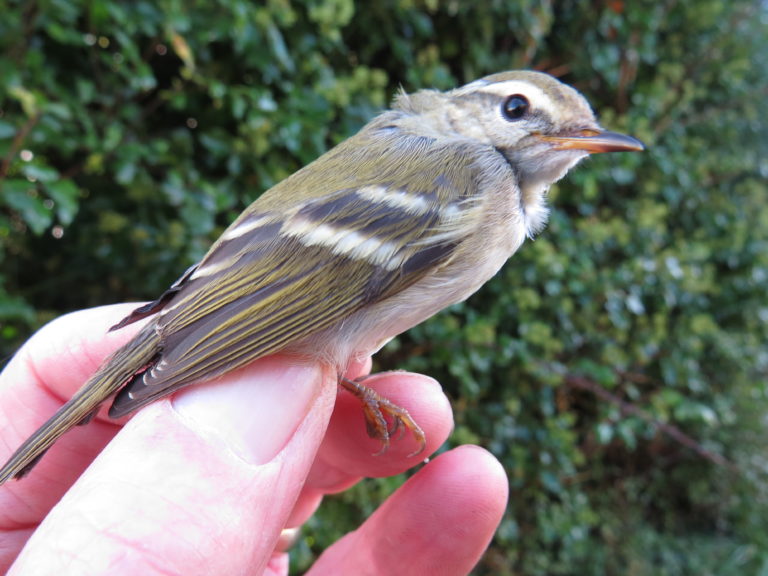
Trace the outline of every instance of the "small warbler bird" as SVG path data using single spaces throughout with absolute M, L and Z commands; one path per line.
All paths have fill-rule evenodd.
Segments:
M 643 150 L 639 140 L 601 129 L 583 96 L 545 73 L 514 71 L 492 75 L 448 92 L 426 90 L 397 96 L 391 110 L 383 112 L 353 136 L 263 194 L 231 224 L 199 263 L 189 269 L 159 299 L 137 309 L 112 329 L 152 317 L 137 335 L 110 357 L 85 385 L 15 452 L 0 471 L 0 483 L 26 475 L 48 448 L 71 426 L 88 423 L 103 402 L 115 395 L 108 415 L 117 419 L 186 385 L 209 380 L 266 355 L 282 352 L 333 365 L 341 376 L 351 360 L 367 357 L 395 336 L 450 305 L 466 299 L 492 277 L 525 240 L 539 232 L 547 222 L 547 189 L 589 153 Z M 340 383 L 363 400 L 368 432 L 387 446 L 394 431 L 405 426 L 424 445 L 424 433 L 405 411 L 358 383 L 340 378 Z

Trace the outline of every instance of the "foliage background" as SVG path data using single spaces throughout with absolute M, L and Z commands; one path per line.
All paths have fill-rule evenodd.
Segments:
M 768 359 L 768 209 L 765 202 L 768 171 L 768 7 L 758 0 L 536 2 L 411 0 L 359 3 L 348 0 L 191 1 L 9 0 L 0 19 L 0 350 L 5 357 L 39 325 L 66 311 L 104 303 L 153 297 L 200 256 L 228 222 L 257 195 L 350 134 L 386 105 L 398 86 L 448 88 L 494 71 L 522 67 L 548 70 L 586 93 L 607 126 L 639 136 L 650 146 L 646 153 L 595 158 L 552 191 L 552 224 L 476 296 L 398 339 L 379 357 L 379 366 L 416 369 L 437 376 L 454 399 L 457 427 L 451 443 L 478 442 L 493 450 L 508 470 L 512 497 L 505 520 L 476 574 L 768 574 L 768 453 L 765 445 Z M 328 543 L 355 526 L 402 478 L 365 482 L 329 503 L 315 519 L 293 560 L 299 571 Z

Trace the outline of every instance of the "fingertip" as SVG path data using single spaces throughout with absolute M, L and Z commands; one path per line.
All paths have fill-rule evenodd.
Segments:
M 508 500 L 508 479 L 500 462 L 486 450 L 476 446 L 461 446 L 438 456 L 409 480 L 380 510 L 381 518 L 373 520 L 390 529 L 391 542 L 378 544 L 383 558 L 388 552 L 384 549 L 389 546 L 404 556 L 411 565 L 409 573 L 416 574 L 431 573 L 463 575 L 469 573 L 485 552 L 503 516 Z M 369 534 L 376 533 L 376 528 L 372 527 Z
M 390 573 L 395 561 L 400 575 L 440 574 L 446 576 L 468 574 L 481 558 L 502 518 L 507 503 L 508 483 L 502 466 L 489 452 L 476 447 L 464 446 L 442 454 L 430 462 L 411 478 L 374 513 L 361 528 L 349 534 L 322 555 L 315 567 L 318 573 L 324 573 L 325 568 L 335 567 L 339 572 L 354 573 L 364 570 L 374 573 Z
M 509 482 L 503 466 L 490 452 L 478 446 L 466 445 L 452 449 L 436 458 L 419 473 L 423 475 L 420 481 L 425 491 L 425 497 L 438 500 L 447 497 L 458 507 L 464 507 L 475 511 L 476 530 L 481 530 L 484 526 L 489 533 L 489 539 L 501 519 L 507 506 L 509 490 Z

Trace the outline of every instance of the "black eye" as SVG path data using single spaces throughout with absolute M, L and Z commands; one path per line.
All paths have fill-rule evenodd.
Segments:
M 506 119 L 512 121 L 517 120 L 526 115 L 529 110 L 530 106 L 528 99 L 524 96 L 519 94 L 515 94 L 507 98 L 502 106 L 502 113 Z

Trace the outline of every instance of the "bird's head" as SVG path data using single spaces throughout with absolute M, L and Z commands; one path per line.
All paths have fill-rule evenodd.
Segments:
M 505 157 L 517 176 L 523 194 L 540 195 L 580 160 L 592 153 L 643 150 L 643 144 L 634 138 L 602 129 L 585 98 L 576 90 L 547 74 L 530 71 L 509 71 L 488 76 L 446 93 L 421 92 L 405 97 L 407 106 L 430 119 L 432 124 L 444 136 L 451 134 L 463 138 L 469 138 L 492 146 Z

